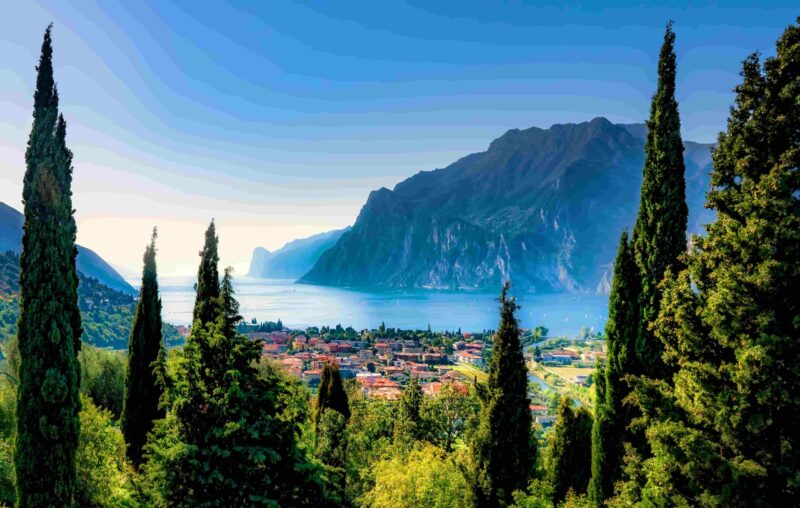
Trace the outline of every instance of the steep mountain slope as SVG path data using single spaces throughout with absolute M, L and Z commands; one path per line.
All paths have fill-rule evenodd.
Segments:
M 84 275 L 98 280 L 102 284 L 112 289 L 132 295 L 136 294 L 134 288 L 129 284 L 105 261 L 91 249 L 78 245 L 77 269 Z M 21 213 L 4 203 L 0 202 L 0 252 L 11 251 L 17 253 L 21 252 L 22 227 L 24 218 Z
M 78 297 L 82 320 L 82 341 L 100 347 L 107 347 L 118 349 L 126 349 L 133 319 L 133 313 L 136 301 L 133 296 L 105 286 L 96 280 L 79 273 Z M 16 334 L 19 311 L 19 255 L 9 251 L 2 251 L 0 255 L 0 343 Z M 175 327 L 168 323 L 163 323 L 162 333 L 168 345 L 178 345 L 184 340 Z
M 254 250 L 248 275 L 252 277 L 277 278 L 286 278 L 297 279 L 309 271 L 314 265 L 322 254 L 333 246 L 344 233 L 350 229 L 348 228 L 321 233 L 307 238 L 294 240 L 288 243 L 280 249 L 272 253 L 263 248 L 259 247 Z
M 491 143 L 487 151 L 469 155 L 443 169 L 420 173 L 398 184 L 392 191 L 384 188 L 371 193 L 351 230 L 332 247 L 300 281 L 327 285 L 405 288 L 497 289 L 505 278 L 511 278 L 518 290 L 540 292 L 563 291 L 607 291 L 614 252 L 622 229 L 633 227 L 640 193 L 645 127 L 638 125 L 616 125 L 601 117 L 586 123 L 555 125 L 548 129 L 511 130 Z M 695 231 L 700 221 L 710 162 L 709 146 L 687 143 L 687 196 L 691 212 L 690 225 Z

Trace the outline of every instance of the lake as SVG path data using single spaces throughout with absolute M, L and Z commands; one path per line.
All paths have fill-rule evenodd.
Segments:
M 498 320 L 497 294 L 412 290 L 376 292 L 297 284 L 290 280 L 257 279 L 241 277 L 234 280 L 235 288 L 241 307 L 240 312 L 247 321 L 254 317 L 260 322 L 281 320 L 287 327 L 298 328 L 339 324 L 357 329 L 376 328 L 383 322 L 389 327 L 405 329 L 426 329 L 429 325 L 435 331 L 462 329 L 465 333 L 497 328 Z M 576 335 L 584 325 L 601 331 L 607 318 L 607 295 L 537 294 L 525 294 L 518 297 L 521 308 L 516 315 L 524 328 L 531 328 L 540 325 L 546 326 L 552 335 Z M 193 278 L 164 278 L 160 282 L 164 321 L 189 326 L 194 302 Z

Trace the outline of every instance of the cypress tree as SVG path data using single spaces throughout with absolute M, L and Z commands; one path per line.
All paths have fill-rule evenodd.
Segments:
M 478 506 L 507 506 L 512 500 L 512 495 L 515 490 L 526 488 L 532 472 L 536 456 L 536 448 L 531 436 L 532 421 L 527 393 L 527 371 L 521 347 L 519 326 L 514 313 L 519 308 L 514 298 L 507 297 L 510 284 L 505 282 L 500 299 L 500 322 L 494 341 L 488 379 L 486 386 L 479 385 L 480 411 L 480 421 L 472 447 L 474 469 L 471 484 Z
M 326 362 L 323 367 L 320 379 L 315 420 L 315 428 L 319 431 L 319 421 L 322 414 L 326 409 L 331 409 L 337 411 L 344 417 L 345 421 L 349 420 L 350 412 L 348 398 L 343 386 L 338 365 L 336 363 Z
M 708 226 L 706 238 L 694 238 L 695 247 L 688 259 L 688 268 L 665 279 L 664 302 L 654 330 L 665 346 L 666 357 L 676 371 L 673 383 L 653 382 L 643 388 L 655 401 L 645 413 L 653 456 L 644 463 L 646 482 L 642 490 L 643 504 L 650 506 L 794 506 L 800 496 L 800 402 L 795 391 L 800 382 L 800 300 L 796 297 L 800 279 L 800 149 L 800 17 L 779 38 L 775 56 L 767 59 L 762 67 L 756 54 L 744 61 L 741 85 L 736 88 L 736 102 L 713 156 L 712 186 L 706 205 L 716 212 L 716 221 Z
M 602 506 L 604 500 L 613 494 L 614 482 L 620 477 L 623 448 L 623 436 L 630 419 L 630 410 L 622 403 L 630 391 L 624 377 L 632 371 L 635 360 L 635 344 L 638 328 L 637 300 L 639 292 L 639 274 L 627 233 L 623 231 L 615 262 L 614 273 L 609 299 L 609 316 L 606 324 L 607 358 L 605 367 L 598 367 L 595 415 L 592 433 L 592 474 L 589 489 L 589 499 L 593 506 Z
M 586 409 L 582 408 L 573 409 L 571 399 L 565 397 L 561 400 L 557 413 L 557 418 L 551 439 L 549 458 L 548 479 L 553 490 L 553 502 L 556 507 L 567 497 L 567 493 L 571 490 L 576 494 L 581 494 L 585 492 L 589 481 L 591 470 L 591 444 L 592 418 Z
M 75 241 L 76 229 L 71 201 L 72 155 L 66 146 L 66 122 L 58 114 L 58 96 L 53 77 L 51 27 L 44 34 L 34 99 L 34 119 L 26 153 L 26 169 L 23 192 L 25 218 L 20 261 L 20 312 L 18 324 L 18 337 L 20 360 L 15 457 L 18 505 L 24 507 L 55 506 L 72 506 L 75 488 L 75 457 L 79 432 L 79 367 L 77 356 L 80 346 L 81 323 L 77 302 L 77 273 L 75 269 Z
M 159 373 L 163 359 L 163 350 L 161 308 L 161 302 L 158 289 L 155 242 L 158 234 L 154 228 L 150 243 L 146 248 L 143 259 L 143 271 L 139 299 L 135 309 L 131 334 L 129 343 L 128 366 L 125 389 L 125 397 L 121 420 L 121 428 L 127 444 L 127 454 L 131 461 L 137 466 L 141 463 L 143 446 L 146 442 L 147 434 L 152 430 L 154 421 L 165 417 L 165 411 L 159 406 L 164 390 Z
M 218 239 L 213 219 L 206 231 L 203 250 L 199 253 L 201 260 L 198 270 L 198 277 L 195 285 L 196 297 L 193 313 L 193 324 L 198 321 L 202 325 L 216 321 L 218 314 L 220 287 L 220 281 L 218 267 L 219 258 L 218 251 Z
M 340 506 L 344 503 L 346 487 L 346 479 L 345 468 L 347 453 L 347 432 L 346 425 L 350 415 L 350 409 L 347 395 L 342 384 L 339 368 L 336 363 L 326 362 L 322 371 L 314 423 L 317 440 L 316 453 L 319 459 L 326 467 L 329 489 L 336 497 Z
M 207 232 L 198 274 L 196 311 L 197 317 L 183 351 L 171 398 L 174 404 L 165 424 L 157 427 L 159 434 L 147 448 L 149 457 L 146 472 L 159 483 L 158 490 L 167 506 L 316 506 L 324 494 L 314 470 L 297 442 L 301 422 L 307 417 L 305 401 L 298 400 L 298 388 L 274 366 L 258 366 L 262 345 L 238 333 L 235 327 L 241 318 L 232 283 L 231 269 L 226 269 L 222 281 L 213 279 L 217 269 L 217 239 L 212 222 Z M 201 321 L 205 317 L 214 317 L 209 321 Z
M 676 60 L 674 49 L 675 36 L 671 21 L 666 28 L 658 64 L 658 84 L 656 93 L 652 98 L 645 149 L 645 159 L 639 209 L 633 236 L 633 246 L 641 278 L 639 302 L 639 325 L 636 348 L 638 359 L 638 373 L 650 377 L 664 378 L 668 375 L 662 359 L 663 347 L 649 329 L 649 324 L 657 317 L 660 301 L 660 293 L 658 286 L 668 268 L 677 266 L 679 256 L 686 251 L 686 233 L 688 210 L 685 200 L 685 170 L 678 107 L 675 96 Z

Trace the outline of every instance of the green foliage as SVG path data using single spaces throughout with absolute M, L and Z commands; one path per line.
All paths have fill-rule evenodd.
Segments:
M 648 427 L 647 437 L 654 454 L 642 463 L 641 503 L 650 506 L 791 506 L 800 498 L 800 400 L 795 393 L 800 381 L 800 326 L 797 291 L 800 286 L 800 149 L 800 17 L 778 40 L 775 56 L 767 59 L 762 67 L 755 54 L 743 62 L 743 83 L 737 87 L 736 102 L 713 157 L 712 189 L 708 196 L 708 206 L 717 212 L 717 221 L 708 226 L 706 238 L 697 238 L 686 269 L 669 275 L 663 284 L 664 300 L 654 331 L 665 346 L 665 358 L 676 372 L 671 383 L 641 381 L 635 393 Z
M 558 505 L 567 498 L 567 494 L 571 491 L 577 494 L 585 493 L 588 485 L 591 472 L 591 445 L 592 417 L 584 407 L 572 408 L 572 401 L 564 396 L 558 409 L 556 423 L 552 433 L 547 458 L 547 479 L 552 487 L 553 503 Z
M 126 358 L 123 352 L 101 349 L 84 344 L 79 354 L 79 360 L 81 368 L 81 392 L 92 400 L 96 406 L 110 411 L 115 419 L 119 418 L 123 407 L 125 381 Z
M 112 413 L 96 407 L 88 398 L 82 397 L 83 408 L 80 414 L 81 433 L 76 458 L 77 480 L 75 499 L 76 504 L 81 507 L 116 507 L 135 506 L 131 481 L 132 472 L 125 460 L 125 442 L 119 429 L 114 424 Z
M 346 497 L 347 442 L 348 438 L 345 418 L 341 413 L 333 409 L 329 408 L 324 410 L 317 423 L 316 456 L 324 465 L 328 488 L 333 497 L 332 501 L 338 505 L 343 505 Z
M 346 422 L 350 415 L 350 411 L 348 399 L 343 386 L 338 364 L 329 362 L 326 362 L 323 367 L 320 379 L 315 415 L 315 430 L 319 433 L 319 424 L 320 418 L 326 409 L 331 409 L 340 413 Z
M 536 446 L 532 434 L 532 421 L 527 394 L 527 370 L 521 349 L 519 326 L 514 314 L 518 307 L 514 299 L 506 297 L 510 285 L 505 283 L 500 299 L 501 307 L 500 325 L 494 339 L 493 353 L 487 385 L 478 385 L 481 409 L 480 421 L 472 447 L 473 466 L 470 481 L 476 501 L 480 506 L 502 506 L 511 503 L 513 491 L 524 489 L 530 480 L 536 457 Z
M 193 313 L 193 324 L 199 321 L 200 326 L 214 322 L 217 318 L 219 311 L 219 304 L 220 288 L 218 266 L 219 259 L 218 250 L 218 239 L 213 219 L 205 234 L 205 241 L 203 249 L 200 254 L 201 260 L 198 270 L 198 277 L 195 285 L 196 297 Z
M 456 458 L 431 445 L 405 453 L 401 453 L 380 461 L 374 466 L 375 486 L 366 494 L 363 506 L 374 508 L 414 508 L 418 507 L 441 508 L 466 508 L 474 506 L 467 481 Z
M 351 416 L 348 427 L 347 471 L 347 499 L 353 504 L 357 504 L 372 487 L 375 479 L 372 473 L 373 464 L 389 455 L 392 449 L 393 437 L 393 423 L 395 416 L 395 404 L 385 400 L 366 397 L 358 390 L 349 394 Z
M 598 370 L 597 394 L 592 437 L 592 474 L 589 490 L 589 497 L 594 506 L 601 506 L 604 500 L 612 495 L 614 483 L 620 476 L 624 434 L 632 413 L 622 403 L 629 392 L 628 385 L 623 378 L 633 371 L 635 362 L 635 345 L 638 329 L 637 299 L 639 291 L 638 273 L 632 248 L 628 241 L 627 232 L 622 232 L 609 299 L 609 317 L 606 324 L 607 358 L 605 368 Z
M 685 199 L 685 168 L 683 156 L 684 149 L 680 132 L 680 120 L 675 94 L 676 60 L 674 49 L 675 36 L 671 21 L 666 28 L 658 64 L 658 84 L 656 94 L 652 97 L 645 149 L 645 160 L 639 210 L 633 234 L 633 248 L 641 277 L 640 295 L 638 300 L 639 324 L 636 348 L 638 363 L 636 373 L 663 379 L 668 373 L 662 360 L 663 347 L 649 328 L 649 324 L 657 317 L 661 295 L 658 285 L 667 269 L 677 267 L 679 256 L 686 251 L 686 234 L 688 211 Z
M 475 389 L 467 391 L 465 387 L 449 382 L 443 385 L 439 393 L 434 397 L 426 398 L 423 402 L 421 418 L 425 423 L 428 440 L 448 453 L 452 451 L 454 444 L 473 432 L 478 425 L 479 405 Z
M 127 349 L 134 314 L 135 302 L 131 296 L 103 285 L 95 279 L 79 274 L 78 296 L 83 330 L 81 337 L 82 344 L 91 344 L 100 347 L 119 349 Z M 0 342 L 17 334 L 17 323 L 19 315 L 19 257 L 12 252 L 0 253 Z M 182 343 L 183 339 L 172 324 L 162 323 L 162 333 L 166 344 L 174 345 Z
M 81 324 L 77 294 L 78 278 L 75 266 L 77 251 L 75 245 L 76 230 L 71 197 L 72 155 L 65 145 L 66 123 L 58 114 L 58 96 L 53 78 L 51 35 L 49 26 L 45 33 L 39 65 L 34 103 L 33 124 L 27 148 L 23 193 L 25 219 L 20 262 L 20 313 L 18 327 L 20 362 L 15 456 L 18 502 L 20 507 L 57 506 L 72 506 L 75 489 L 75 456 L 79 435 L 79 369 L 77 354 L 80 347 Z
M 125 382 L 125 395 L 121 426 L 128 447 L 127 452 L 129 458 L 137 466 L 141 463 L 143 448 L 155 420 L 163 418 L 167 414 L 160 405 L 163 396 L 165 376 L 164 353 L 162 333 L 161 306 L 158 289 L 155 242 L 157 235 L 155 228 L 150 243 L 146 248 L 143 259 L 143 272 L 139 300 L 137 304 L 129 341 L 127 374 Z
M 172 409 L 165 423 L 157 425 L 152 442 L 145 447 L 148 460 L 143 469 L 154 484 L 151 503 L 172 506 L 316 506 L 323 497 L 322 484 L 314 464 L 310 463 L 298 445 L 301 423 L 308 418 L 308 405 L 296 402 L 294 382 L 272 365 L 258 365 L 262 345 L 236 333 L 236 324 L 240 319 L 231 281 L 230 270 L 226 270 L 222 283 L 216 280 L 217 240 L 212 223 L 207 233 L 199 272 L 196 315 L 191 334 L 179 359 L 171 387 Z M 203 321 L 212 311 L 214 320 Z
M 16 386 L 9 378 L 0 378 L 0 506 L 7 504 L 11 506 L 15 504 L 16 496 L 14 462 L 13 458 L 16 429 Z M 7 371 L 6 365 L 0 364 L 0 369 Z
M 403 391 L 400 400 L 398 401 L 397 414 L 394 423 L 394 438 L 397 445 L 405 448 L 412 446 L 415 441 L 419 441 L 425 438 L 427 431 L 425 423 L 422 418 L 421 411 L 424 397 L 417 377 L 412 376 Z

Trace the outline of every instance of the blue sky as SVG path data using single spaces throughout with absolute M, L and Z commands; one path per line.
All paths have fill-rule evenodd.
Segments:
M 685 140 L 713 141 L 725 122 L 741 60 L 754 50 L 772 55 L 775 39 L 798 14 L 796 4 L 729 2 L 678 6 L 632 3 L 566 6 L 553 2 L 433 1 L 217 2 L 20 2 L 0 26 L 0 199 L 19 208 L 36 64 L 44 26 L 54 21 L 55 72 L 68 125 L 68 141 L 75 154 L 75 196 L 80 240 L 117 265 L 136 272 L 152 225 L 160 226 L 160 262 L 162 275 L 193 274 L 204 227 L 215 216 L 220 230 L 222 261 L 244 270 L 254 247 L 276 248 L 292 239 L 351 224 L 371 189 L 396 183 L 417 172 L 443 166 L 468 153 L 482 150 L 506 129 L 584 121 L 600 115 L 621 123 L 644 120 L 655 85 L 655 65 L 666 21 L 673 18 L 677 35 L 678 91 Z

